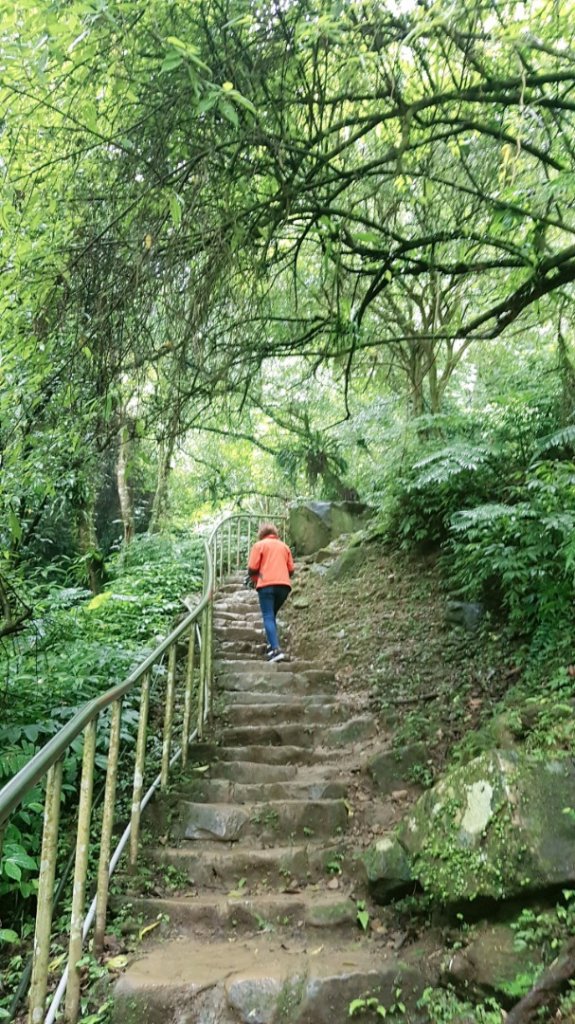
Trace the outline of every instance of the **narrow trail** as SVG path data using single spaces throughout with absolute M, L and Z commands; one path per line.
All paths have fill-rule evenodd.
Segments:
M 190 771 L 182 784 L 159 807 L 164 844 L 148 852 L 155 862 L 176 866 L 189 879 L 189 890 L 175 898 L 138 900 L 138 908 L 151 918 L 162 912 L 169 917 L 169 935 L 146 946 L 115 987 L 115 1022 L 145 1021 L 154 1024 L 342 1024 L 349 1019 L 349 1003 L 369 996 L 389 1007 L 397 997 L 398 988 L 412 1006 L 425 985 L 423 974 L 358 925 L 358 900 L 364 899 L 362 872 L 346 841 L 352 808 L 348 799 L 366 749 L 378 739 L 374 716 L 356 713 L 338 694 L 334 675 L 313 662 L 266 663 L 263 659 L 264 639 L 254 594 L 241 590 L 239 577 L 222 586 L 216 602 L 215 623 L 218 646 L 215 739 L 197 745 L 191 752 L 193 763 L 211 764 L 207 774 Z

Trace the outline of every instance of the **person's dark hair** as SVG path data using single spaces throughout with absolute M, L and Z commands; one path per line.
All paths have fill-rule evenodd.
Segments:
M 262 524 L 259 529 L 258 534 L 258 539 L 261 540 L 268 536 L 272 536 L 279 537 L 278 531 L 274 524 L 268 522 Z

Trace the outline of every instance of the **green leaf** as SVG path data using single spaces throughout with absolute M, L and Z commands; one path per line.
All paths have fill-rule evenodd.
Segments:
M 232 105 L 226 101 L 221 100 L 218 107 L 222 115 L 229 121 L 236 126 L 238 126 L 239 122 L 238 114 Z
M 7 943 L 11 944 L 19 942 L 19 937 L 17 933 L 10 929 L 0 929 L 0 943 Z
M 370 916 L 368 911 L 364 910 L 358 910 L 357 919 L 359 923 L 364 931 L 368 928 L 369 921 Z
M 184 57 L 182 54 L 175 51 L 170 51 L 165 57 L 160 67 L 160 73 L 168 73 L 178 68 L 184 61 Z
M 6 876 L 16 881 L 20 881 L 22 877 L 22 873 L 21 869 L 17 864 L 10 860 L 6 860 L 4 863 L 3 869 Z
M 182 207 L 177 195 L 172 195 L 169 202 L 170 216 L 175 227 L 179 227 L 182 217 Z
M 96 595 L 87 605 L 87 610 L 91 611 L 99 608 L 105 603 L 111 599 L 112 595 L 111 591 L 106 591 Z

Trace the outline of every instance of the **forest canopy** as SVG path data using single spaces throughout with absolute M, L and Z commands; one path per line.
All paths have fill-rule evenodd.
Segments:
M 171 513 L 179 522 L 258 493 L 282 500 L 303 492 L 381 500 L 402 468 L 412 485 L 421 458 L 448 475 L 491 471 L 503 448 L 513 483 L 530 465 L 544 438 L 562 429 L 561 455 L 570 455 L 575 376 L 571 354 L 574 241 L 575 10 L 572 2 L 454 2 L 418 0 L 192 0 L 68 0 L 4 2 L 0 2 L 0 165 L 3 199 L 0 211 L 0 533 L 4 558 L 1 576 L 2 630 L 17 630 L 28 610 L 21 586 L 31 568 L 61 554 L 98 590 L 107 551 L 145 529 L 157 530 Z M 430 537 L 443 535 L 462 502 L 455 498 L 427 516 Z M 407 536 L 412 522 L 401 502 L 390 516 Z M 475 498 L 507 502 L 511 496 L 482 485 Z

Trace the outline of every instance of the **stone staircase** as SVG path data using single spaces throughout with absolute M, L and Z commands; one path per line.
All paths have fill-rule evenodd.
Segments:
M 152 919 L 164 913 L 169 921 L 168 933 L 146 945 L 115 987 L 114 1021 L 165 1024 L 341 1024 L 349 1019 L 349 1004 L 355 998 L 374 997 L 387 1007 L 397 1000 L 397 987 L 412 1004 L 425 985 L 420 970 L 400 962 L 393 951 L 357 925 L 357 898 L 365 899 L 358 862 L 353 858 L 346 841 L 351 809 L 346 796 L 358 767 L 361 750 L 377 732 L 371 715 L 356 714 L 338 696 L 335 678 L 314 664 L 290 661 L 269 665 L 263 658 L 265 643 L 255 594 L 241 589 L 239 577 L 221 587 L 216 603 L 216 738 L 192 749 L 192 763 L 211 766 L 206 774 L 191 770 L 176 791 L 156 803 L 153 820 L 164 842 L 148 852 L 154 862 L 177 869 L 189 881 L 184 893 L 170 898 L 138 899 L 135 909 Z

